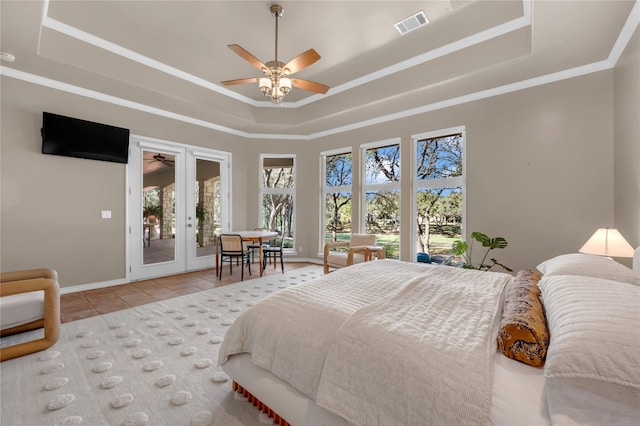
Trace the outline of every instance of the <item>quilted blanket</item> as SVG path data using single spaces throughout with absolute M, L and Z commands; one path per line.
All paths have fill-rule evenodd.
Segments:
M 386 260 L 355 265 L 271 295 L 239 317 L 227 333 L 220 351 L 219 363 L 223 364 L 231 355 L 244 352 L 251 353 L 252 362 L 284 380 L 325 408 L 356 424 L 423 424 L 427 422 L 478 424 L 488 423 L 497 328 L 500 318 L 504 286 L 513 278 L 509 275 Z

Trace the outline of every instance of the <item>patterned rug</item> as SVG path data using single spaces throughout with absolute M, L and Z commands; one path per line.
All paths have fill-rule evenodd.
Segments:
M 322 275 L 321 266 L 309 266 L 279 275 L 272 275 L 100 316 L 63 324 L 59 341 L 47 350 L 0 363 L 1 401 L 0 425 L 55 425 L 257 425 L 269 423 L 269 419 L 233 391 L 228 377 L 217 364 L 218 348 L 227 329 L 241 313 L 271 293 Z

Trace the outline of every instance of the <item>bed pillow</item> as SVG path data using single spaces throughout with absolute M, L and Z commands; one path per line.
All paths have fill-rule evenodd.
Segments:
M 543 262 L 536 267 L 544 276 L 559 275 L 566 275 L 587 276 L 629 283 L 640 286 L 640 275 L 628 268 L 612 259 L 596 255 L 580 253 L 573 253 L 558 256 Z
M 546 316 L 550 334 L 550 339 L 544 372 L 547 379 L 570 379 L 594 392 L 629 403 L 640 399 L 640 323 L 639 307 L 640 287 L 619 282 L 590 277 L 564 276 L 542 277 L 539 284 L 545 303 Z
M 534 271 L 528 270 L 518 271 L 516 278 L 506 289 L 503 313 L 497 340 L 498 348 L 507 357 L 539 368 L 544 365 L 549 338 L 543 307 L 539 297 L 540 293 L 537 284 L 540 279 L 540 275 Z

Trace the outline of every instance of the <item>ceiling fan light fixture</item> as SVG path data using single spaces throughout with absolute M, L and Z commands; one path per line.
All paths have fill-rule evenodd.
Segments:
M 286 95 L 291 89 L 292 85 L 291 86 L 291 81 L 290 79 L 286 77 L 281 77 L 279 83 L 279 87 L 282 92 Z
M 259 88 L 262 93 L 266 96 L 269 96 L 271 91 L 272 85 L 272 81 L 268 78 L 264 77 L 259 80 Z
M 227 85 L 233 85 L 258 82 L 260 92 L 267 97 L 271 97 L 272 103 L 277 104 L 282 103 L 283 99 L 291 90 L 294 85 L 298 88 L 318 93 L 324 94 L 330 89 L 326 85 L 310 81 L 298 79 L 292 80 L 289 76 L 309 66 L 320 59 L 320 55 L 313 49 L 309 49 L 296 57 L 287 63 L 280 62 L 278 59 L 278 21 L 283 15 L 283 9 L 281 5 L 273 4 L 270 9 L 272 15 L 275 19 L 275 59 L 264 64 L 250 53 L 238 45 L 227 45 L 230 49 L 254 66 L 263 72 L 264 77 L 260 78 L 247 78 L 223 81 L 222 84 Z

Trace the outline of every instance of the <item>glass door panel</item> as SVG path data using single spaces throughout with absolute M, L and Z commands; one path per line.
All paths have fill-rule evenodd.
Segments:
M 142 197 L 144 201 L 142 214 L 143 230 L 143 265 L 176 260 L 175 233 L 175 215 L 176 185 L 175 166 L 176 156 L 149 150 L 143 150 L 142 154 L 143 168 L 143 174 Z
M 224 158 L 220 158 L 213 154 L 201 152 L 188 152 L 187 163 L 187 177 L 189 184 L 187 223 L 188 236 L 187 247 L 187 269 L 200 269 L 210 267 L 215 264 L 216 245 L 217 241 L 216 237 L 220 232 L 227 211 L 226 198 L 222 196 L 226 191 L 226 163 Z
M 215 237 L 219 231 L 220 227 L 220 162 L 203 159 L 195 159 L 196 164 L 195 197 L 196 201 L 195 206 L 196 228 L 196 257 L 209 256 L 215 254 Z
M 130 186 L 129 197 L 129 243 L 128 247 L 130 262 L 129 276 L 132 281 L 182 273 L 198 269 L 213 268 L 215 264 L 216 235 L 223 229 L 229 229 L 229 154 L 201 148 L 195 151 L 188 146 L 136 137 L 131 140 L 128 168 Z
M 129 194 L 129 243 L 128 247 L 130 260 L 129 276 L 132 281 L 185 272 L 185 217 L 184 213 L 185 191 L 184 166 L 186 151 L 182 146 L 134 137 L 130 142 L 130 151 L 128 170 L 130 187 Z

